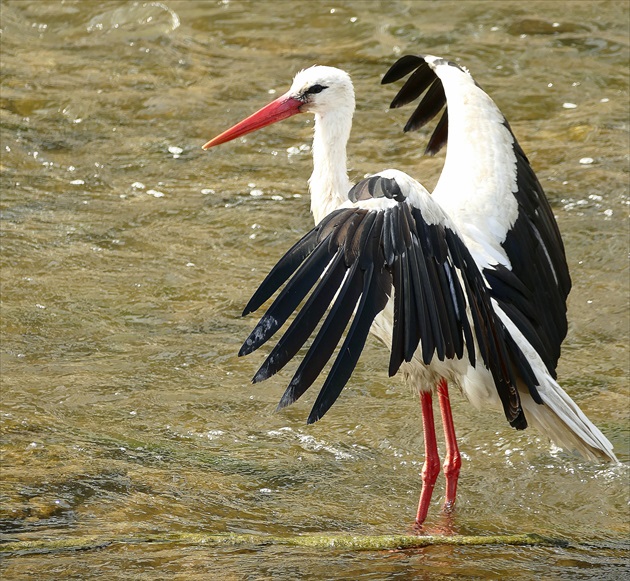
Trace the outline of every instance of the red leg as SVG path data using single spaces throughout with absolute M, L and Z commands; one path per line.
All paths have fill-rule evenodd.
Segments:
M 440 406 L 445 437 L 446 453 L 443 468 L 446 480 L 446 497 L 444 507 L 444 511 L 449 511 L 453 508 L 456 498 L 456 491 L 461 465 L 461 458 L 457 444 L 446 379 L 441 379 L 438 385 L 437 391 Z
M 425 444 L 425 461 L 421 472 L 422 478 L 422 487 L 416 520 L 416 525 L 421 525 L 426 518 L 428 511 L 435 483 L 440 470 L 440 461 L 437 448 L 432 401 L 432 392 L 421 392 L 422 419 Z

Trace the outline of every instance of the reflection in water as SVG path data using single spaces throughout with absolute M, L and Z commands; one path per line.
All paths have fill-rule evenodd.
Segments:
M 253 321 L 238 317 L 250 294 L 272 264 L 311 224 L 307 191 L 311 123 L 297 119 L 253 135 L 227 150 L 203 153 L 204 138 L 264 104 L 266 91 L 283 91 L 286 77 L 314 62 L 342 67 L 353 75 L 358 107 L 349 152 L 353 180 L 392 164 L 433 188 L 444 158 L 422 159 L 428 135 L 402 135 L 402 117 L 386 110 L 392 93 L 379 86 L 380 76 L 400 52 L 431 52 L 461 59 L 504 111 L 546 190 L 562 229 L 574 282 L 569 313 L 571 325 L 558 372 L 562 385 L 614 443 L 620 459 L 627 463 L 627 100 L 627 7 L 622 3 L 442 3 L 440 11 L 425 2 L 355 2 L 333 5 L 235 2 L 7 2 L 2 4 L 2 409 L 3 453 L 1 521 L 6 538 L 53 538 L 77 535 L 123 535 L 170 531 L 299 533 L 330 530 L 361 534 L 406 532 L 417 498 L 422 444 L 418 403 L 397 381 L 382 375 L 388 355 L 371 342 L 348 387 L 323 422 L 303 425 L 312 399 L 276 414 L 272 412 L 292 370 L 259 386 L 248 384 L 261 359 L 240 360 L 235 356 Z M 465 466 L 454 521 L 457 533 L 536 532 L 572 539 L 568 549 L 437 548 L 411 554 L 343 556 L 272 548 L 207 554 L 196 550 L 143 547 L 141 560 L 136 550 L 22 556 L 6 562 L 7 578 L 36 569 L 50 578 L 70 573 L 151 576 L 155 569 L 201 576 L 293 578 L 304 575 L 379 578 L 401 574 L 478 576 L 615 578 L 623 570 L 627 533 L 627 468 L 585 464 L 554 450 L 533 432 L 514 433 L 500 417 L 475 412 L 453 394 Z M 428 526 L 441 527 L 438 497 Z

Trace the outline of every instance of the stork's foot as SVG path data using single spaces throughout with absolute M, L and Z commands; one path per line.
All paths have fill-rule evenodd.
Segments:
M 457 534 L 459 534 L 455 526 L 455 522 L 452 514 L 444 514 L 435 522 L 429 523 L 431 524 L 414 522 L 409 529 L 409 534 L 417 536 L 451 536 Z
M 450 501 L 446 500 L 444 504 L 442 509 L 444 514 L 449 515 L 450 515 L 454 512 L 455 508 L 455 500 Z

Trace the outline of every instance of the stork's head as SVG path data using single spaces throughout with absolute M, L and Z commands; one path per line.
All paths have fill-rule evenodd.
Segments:
M 353 86 L 349 75 L 344 71 L 333 67 L 323 66 L 314 66 L 299 72 L 295 77 L 291 87 L 286 96 L 291 96 L 303 103 L 300 108 L 300 112 L 311 112 L 323 115 L 331 111 L 342 108 L 354 111 L 355 103 Z
M 355 106 L 354 90 L 349 75 L 344 71 L 333 67 L 323 66 L 314 66 L 299 72 L 296 76 L 288 92 L 237 124 L 206 143 L 202 149 L 206 149 L 224 143 L 251 132 L 299 113 L 310 112 L 321 116 L 340 111 L 351 117 Z

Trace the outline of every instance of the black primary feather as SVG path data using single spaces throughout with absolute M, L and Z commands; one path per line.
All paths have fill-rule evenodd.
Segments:
M 348 273 L 344 283 L 327 317 L 289 384 L 279 404 L 279 408 L 284 407 L 297 400 L 314 382 L 332 355 L 351 317 L 354 307 L 360 296 L 363 279 L 362 273 L 358 267 L 358 261 L 354 262 Z
M 307 258 L 301 265 L 256 326 L 239 351 L 239 356 L 248 354 L 257 349 L 274 335 L 277 330 L 282 326 L 304 298 L 324 271 L 330 260 L 328 249 L 320 244 Z
M 422 56 L 406 55 L 394 63 L 381 82 L 386 83 L 397 81 L 411 72 L 410 76 L 391 102 L 390 108 L 398 108 L 415 100 L 426 91 L 425 95 L 408 120 L 404 127 L 404 132 L 419 130 L 438 114 L 446 102 L 443 85 L 436 73 L 429 65 Z M 440 151 L 447 142 L 448 134 L 448 116 L 446 107 L 431 136 L 425 151 L 425 155 L 434 155 Z M 446 64 L 460 68 L 457 64 L 441 60 L 439 64 Z
M 446 98 L 441 81 L 435 81 L 428 90 L 417 107 L 408 120 L 403 130 L 405 132 L 417 130 L 421 128 L 434 118 L 446 104 Z
M 339 249 L 322 279 L 286 332 L 278 342 L 254 377 L 253 382 L 256 383 L 270 377 L 284 367 L 289 360 L 293 358 L 309 338 L 320 321 L 338 290 L 347 271 L 345 267 L 343 251 Z
M 398 108 L 407 104 L 415 100 L 437 80 L 437 76 L 427 63 L 423 61 L 420 65 L 411 75 L 397 94 L 390 104 L 390 108 Z
M 399 80 L 407 75 L 421 64 L 426 64 L 422 56 L 410 55 L 405 55 L 396 61 L 390 68 L 383 77 L 380 84 L 388 84 Z

